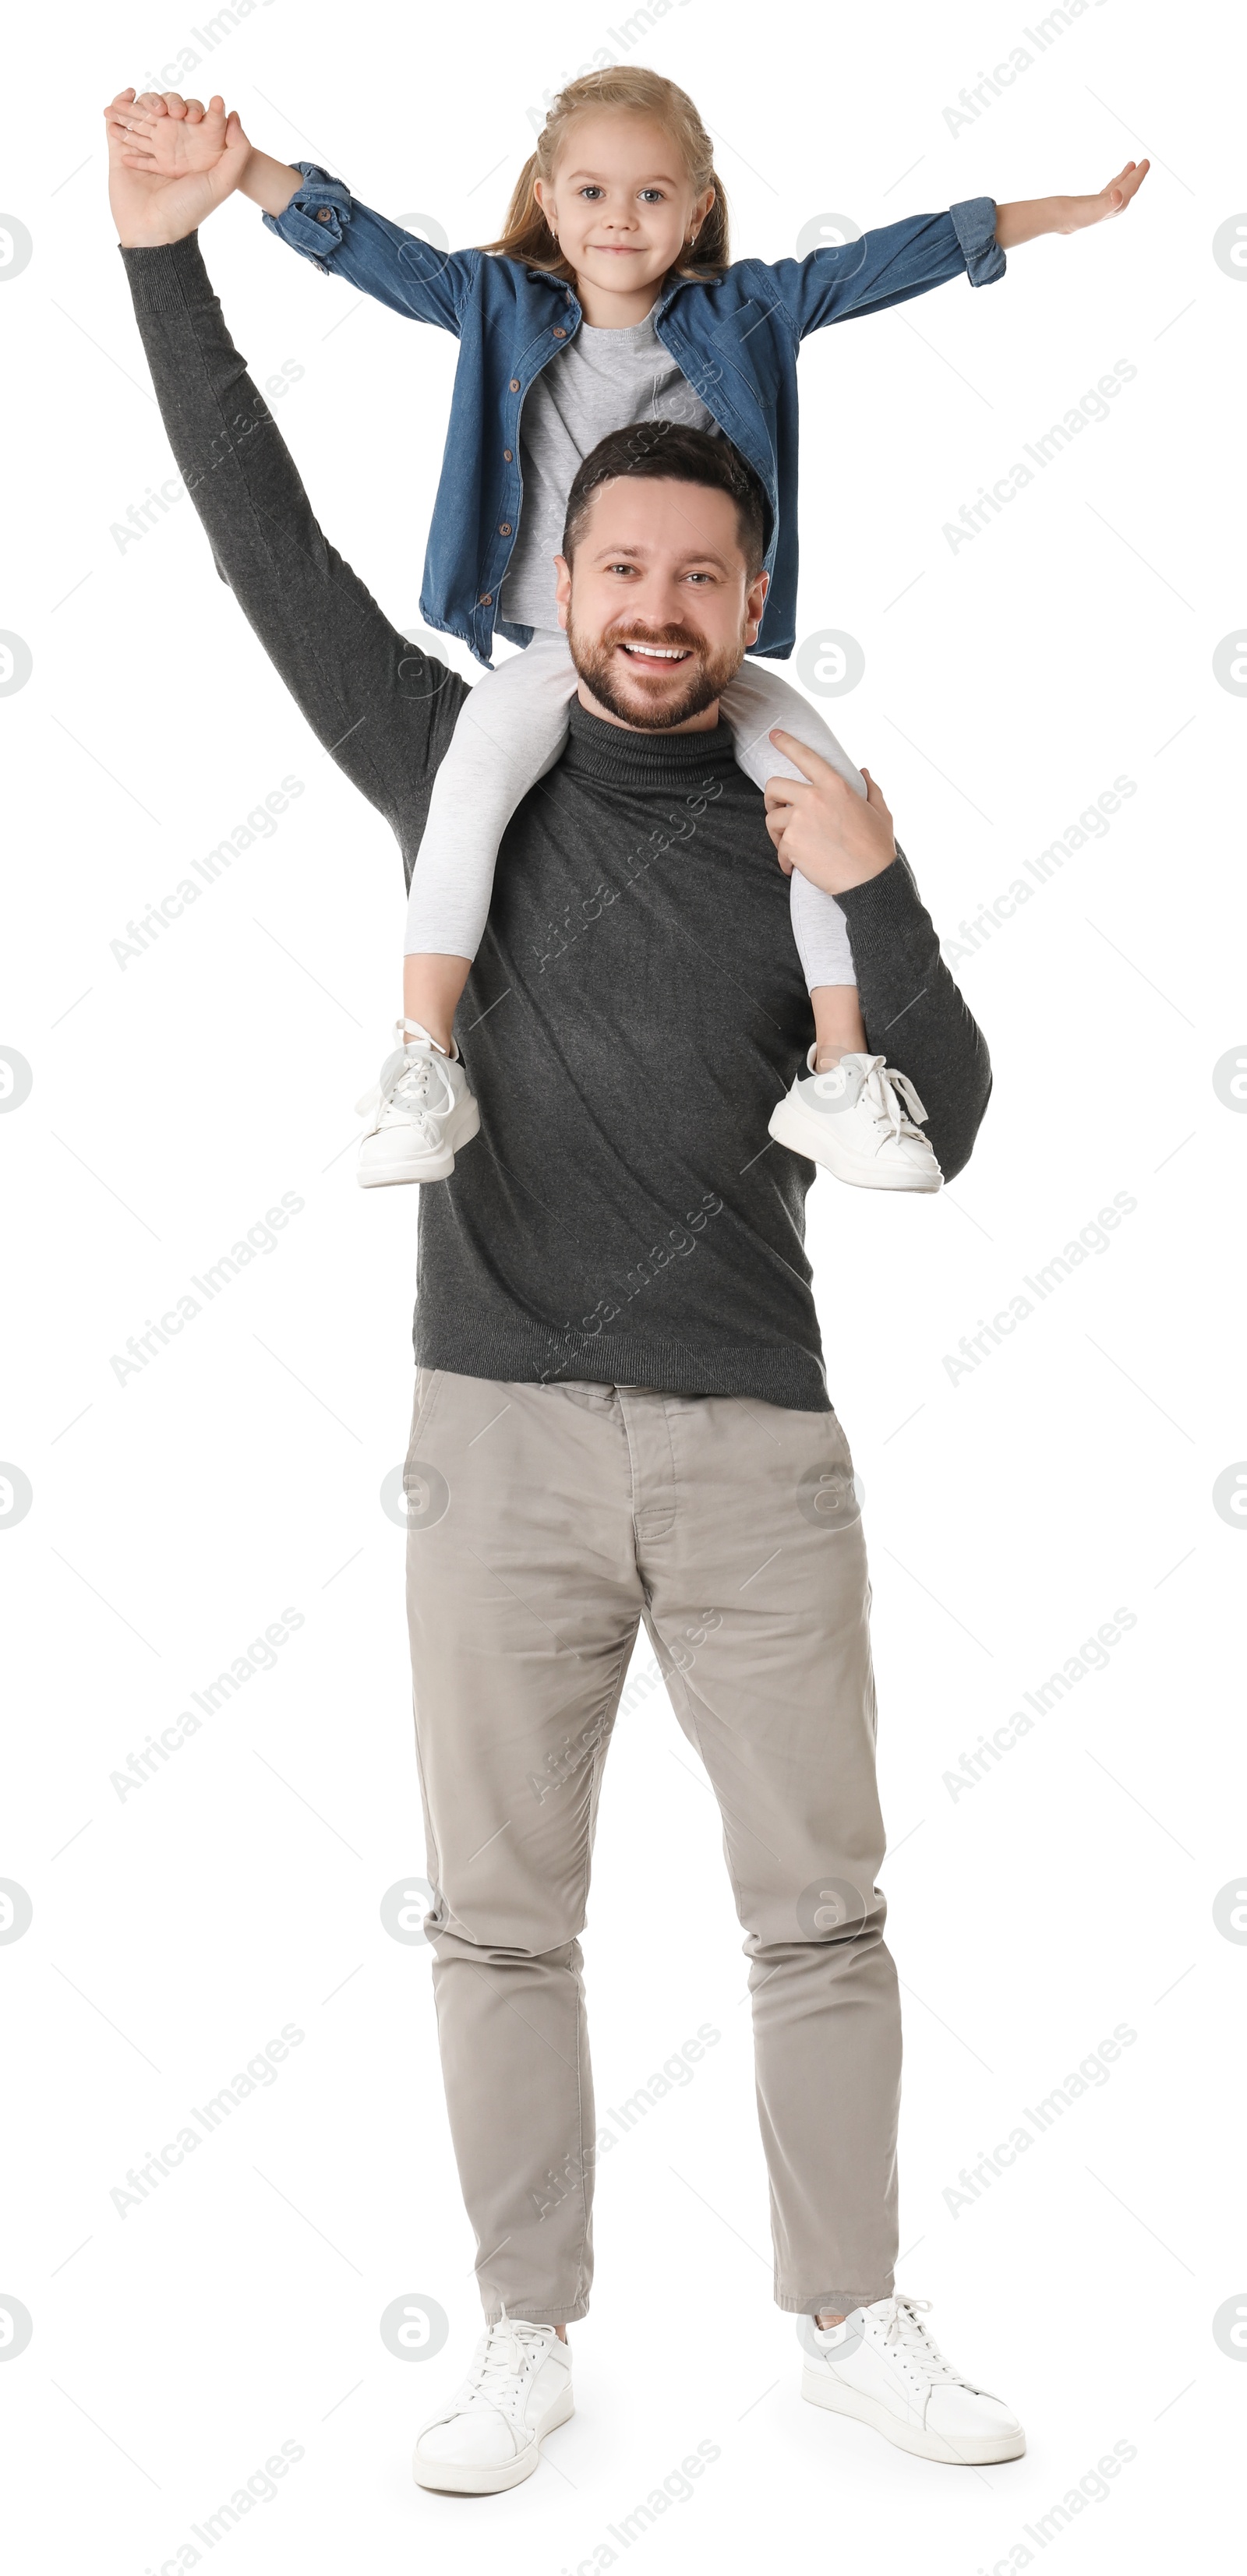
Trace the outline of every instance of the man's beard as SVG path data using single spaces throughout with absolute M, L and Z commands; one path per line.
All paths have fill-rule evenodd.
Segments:
M 575 669 L 599 703 L 628 726 L 643 730 L 672 730 L 702 713 L 719 697 L 741 667 L 744 637 L 713 655 L 700 635 L 683 625 L 670 625 L 658 631 L 639 629 L 631 619 L 622 618 L 597 637 L 578 629 L 569 615 L 567 641 Z M 627 666 L 619 661 L 615 648 L 625 642 L 687 650 L 690 660 L 678 666 L 682 687 L 662 701 L 648 699 L 641 684 L 634 699 L 627 691 Z

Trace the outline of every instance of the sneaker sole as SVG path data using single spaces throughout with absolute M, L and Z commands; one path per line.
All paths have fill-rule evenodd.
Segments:
M 474 1097 L 447 1127 L 449 1140 L 443 1152 L 437 1157 L 412 1158 L 405 1163 L 376 1170 L 357 1168 L 356 1179 L 361 1187 L 387 1186 L 402 1183 L 440 1180 L 448 1177 L 454 1168 L 456 1152 L 478 1135 L 480 1124 L 479 1107 Z
M 882 2402 L 808 2369 L 803 2372 L 802 2397 L 809 2402 L 867 2423 L 892 2444 L 918 2456 L 949 2465 L 976 2466 L 997 2464 L 1025 2455 L 1025 2433 L 1001 2434 L 976 2440 L 969 2437 L 957 2446 L 940 2436 L 898 2417 Z
M 506 2491 L 529 2478 L 540 2465 L 541 2445 L 547 2435 L 566 2423 L 575 2411 L 571 2388 L 554 2403 L 529 2448 L 510 2462 L 495 2465 L 447 2462 L 423 2462 L 418 2451 L 413 2456 L 413 2479 L 423 2487 L 436 2491 L 483 2495 Z
M 942 1188 L 943 1177 L 933 1155 L 928 1169 L 899 1171 L 895 1165 L 890 1167 L 852 1154 L 838 1146 L 821 1121 L 787 1097 L 776 1106 L 769 1122 L 769 1134 L 790 1150 L 818 1164 L 849 1185 L 929 1195 Z

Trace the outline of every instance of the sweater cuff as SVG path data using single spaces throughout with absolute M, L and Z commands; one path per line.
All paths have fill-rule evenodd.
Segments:
M 1006 273 L 1006 255 L 995 239 L 996 202 L 987 196 L 954 204 L 949 211 L 965 261 L 970 285 L 976 288 L 995 282 Z
M 196 231 L 169 245 L 150 247 L 119 247 L 137 311 L 155 315 L 175 313 L 215 302 L 214 292 L 204 264 Z
M 875 876 L 839 893 L 835 898 L 846 916 L 855 957 L 884 949 L 915 929 L 930 926 L 910 864 L 898 841 L 894 860 Z
M 351 218 L 352 202 L 350 190 L 318 165 L 300 162 L 296 164 L 305 182 L 278 217 L 264 213 L 264 226 L 290 246 L 321 265 L 342 246 Z

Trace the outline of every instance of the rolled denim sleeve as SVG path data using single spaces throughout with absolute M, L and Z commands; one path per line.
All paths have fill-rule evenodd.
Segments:
M 263 224 L 288 245 L 305 256 L 323 262 L 341 247 L 351 220 L 352 202 L 347 186 L 314 164 L 296 163 L 304 182 L 279 217 L 264 213 Z
M 969 282 L 973 289 L 993 283 L 1005 274 L 1007 266 L 1006 256 L 996 239 L 996 201 L 985 197 L 956 203 L 950 207 L 949 212 L 965 261 Z
M 1005 256 L 995 241 L 995 203 L 989 198 L 965 201 L 945 212 L 919 215 L 868 231 L 854 240 L 812 251 L 804 260 L 785 259 L 766 270 L 797 339 L 840 321 L 907 301 L 967 273 L 973 286 L 990 283 L 1005 272 Z
M 459 334 L 464 301 L 472 290 L 477 251 L 449 252 L 413 234 L 356 200 L 346 185 L 317 165 L 299 162 L 303 183 L 280 216 L 264 215 L 264 225 L 293 250 L 313 261 L 324 275 L 332 273 L 407 318 L 420 319 Z

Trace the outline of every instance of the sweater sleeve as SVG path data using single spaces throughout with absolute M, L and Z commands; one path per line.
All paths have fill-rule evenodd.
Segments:
M 323 536 L 286 443 L 229 335 L 194 234 L 174 245 L 121 251 L 157 399 L 178 466 L 209 540 L 216 566 L 319 741 L 397 833 L 409 882 L 437 772 L 468 686 L 444 664 L 414 647 L 389 621 L 355 573 Z
M 986 1042 L 942 958 L 934 926 L 921 901 L 912 870 L 898 844 L 896 860 L 879 875 L 837 896 L 847 922 L 862 1012 L 871 1052 L 883 1054 L 912 1080 L 928 1113 L 925 1130 L 947 1181 L 967 1164 L 990 1097 L 992 1075 Z

